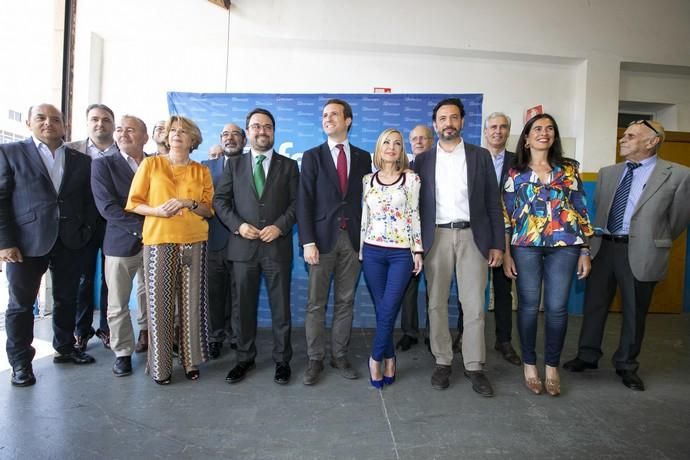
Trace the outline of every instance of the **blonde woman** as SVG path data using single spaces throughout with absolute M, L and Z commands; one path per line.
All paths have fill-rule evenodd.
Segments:
M 137 170 L 131 187 L 126 210 L 145 216 L 143 231 L 144 256 L 149 324 L 149 370 L 156 383 L 163 385 L 170 384 L 172 372 L 175 307 L 179 308 L 180 334 L 179 341 L 180 357 L 187 379 L 195 380 L 199 378 L 198 365 L 208 359 L 208 331 L 207 254 L 208 224 L 206 219 L 212 216 L 213 185 L 209 169 L 192 160 L 190 154 L 202 141 L 201 131 L 191 119 L 176 115 L 171 117 L 165 125 L 169 154 L 145 158 Z
M 421 229 L 418 209 L 420 178 L 410 170 L 401 132 L 395 129 L 385 129 L 378 138 L 373 162 L 378 171 L 363 177 L 363 201 L 360 256 L 365 277 L 374 301 L 376 314 L 376 328 L 371 355 L 369 359 L 370 381 L 374 388 L 381 389 L 384 384 L 391 384 L 395 381 L 396 366 L 393 336 L 394 324 L 407 286 L 413 274 L 419 274 L 422 269 L 422 256 Z

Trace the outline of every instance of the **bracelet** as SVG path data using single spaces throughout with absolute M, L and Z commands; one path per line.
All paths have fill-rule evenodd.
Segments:
M 591 256 L 591 253 L 589 249 L 584 249 L 584 248 L 580 250 L 580 255 L 583 256 Z
M 191 205 L 190 210 L 194 210 L 198 208 L 198 202 L 196 200 L 192 200 L 192 207 Z

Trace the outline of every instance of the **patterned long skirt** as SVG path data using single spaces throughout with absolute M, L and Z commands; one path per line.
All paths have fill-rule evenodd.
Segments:
M 172 375 L 175 309 L 179 307 L 180 334 L 179 338 L 180 360 L 187 372 L 208 359 L 208 301 L 207 278 L 207 245 L 206 241 L 189 244 L 164 244 L 144 246 L 145 283 L 147 294 L 147 304 L 149 332 L 148 366 L 152 379 L 157 380 L 165 380 Z

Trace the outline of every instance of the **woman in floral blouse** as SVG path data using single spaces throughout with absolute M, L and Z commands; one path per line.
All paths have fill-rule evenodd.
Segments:
M 552 397 L 560 394 L 560 380 L 558 368 L 567 326 L 567 305 L 573 274 L 576 270 L 579 280 L 589 275 L 591 264 L 587 239 L 593 232 L 588 215 L 585 196 L 576 161 L 564 158 L 558 127 L 553 117 L 547 114 L 539 114 L 527 122 L 519 139 L 513 167 L 509 170 L 503 194 L 506 208 L 506 252 L 504 260 L 504 273 L 516 281 L 518 300 L 518 327 L 522 350 L 525 385 L 536 395 L 544 390 L 536 365 L 535 349 L 537 322 L 543 282 L 545 321 L 545 388 Z
M 418 206 L 420 179 L 414 172 L 408 172 L 409 162 L 405 153 L 402 134 L 397 129 L 385 129 L 378 138 L 373 162 L 378 171 L 363 178 L 363 209 L 362 213 L 360 258 L 363 262 L 363 271 L 375 304 L 376 318 L 376 328 L 371 355 L 369 359 L 370 381 L 373 387 L 380 389 L 384 384 L 391 384 L 395 381 L 396 366 L 393 336 L 394 323 L 399 311 L 404 293 L 412 275 L 422 271 L 422 247 Z

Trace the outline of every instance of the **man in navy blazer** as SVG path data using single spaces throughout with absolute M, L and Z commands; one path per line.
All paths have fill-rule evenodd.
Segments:
M 231 316 L 234 303 L 232 299 L 234 289 L 231 268 L 231 264 L 226 255 L 226 248 L 230 232 L 215 215 L 209 221 L 208 258 L 209 321 L 209 358 L 214 359 L 219 359 L 223 343 L 227 337 L 231 339 L 231 348 L 236 349 L 235 339 L 233 335 Z M 246 143 L 245 131 L 232 122 L 223 127 L 220 137 L 223 154 L 218 158 L 201 162 L 210 169 L 215 190 L 217 187 L 228 159 L 241 156 Z
M 29 386 L 36 382 L 32 367 L 35 350 L 32 346 L 33 336 L 33 305 L 38 293 L 42 276 L 49 267 L 52 276 L 54 305 L 53 316 L 55 363 L 89 364 L 95 361 L 93 357 L 75 349 L 74 327 L 81 254 L 85 245 L 91 238 L 97 215 L 89 185 L 91 158 L 64 146 L 64 121 L 61 112 L 50 104 L 41 104 L 29 108 L 27 124 L 33 135 L 25 141 L 0 145 L 0 261 L 7 262 L 7 276 L 9 287 L 9 303 L 6 313 L 7 353 L 12 369 L 11 383 L 16 386 Z
M 325 356 L 325 313 L 331 279 L 334 278 L 334 299 L 332 333 L 331 366 L 338 369 L 343 377 L 350 379 L 358 378 L 358 374 L 348 361 L 347 355 L 352 325 L 355 290 L 360 271 L 359 253 L 363 176 L 371 172 L 371 157 L 369 153 L 350 144 L 347 138 L 353 119 L 352 109 L 346 101 L 332 98 L 323 105 L 322 126 L 328 138 L 326 142 L 305 152 L 302 158 L 300 183 L 297 207 L 297 218 L 300 243 L 303 247 L 305 261 L 309 266 L 309 282 L 305 326 L 309 362 L 303 380 L 304 385 L 312 385 L 316 383 L 322 370 Z M 342 176 L 344 188 L 339 184 Z
M 425 252 L 425 271 L 429 296 L 430 345 L 437 363 L 430 382 L 434 389 L 448 388 L 453 356 L 451 336 L 448 325 L 448 300 L 451 278 L 455 273 L 464 319 L 464 334 L 462 348 L 466 377 L 470 379 L 474 390 L 484 396 L 493 396 L 493 390 L 483 371 L 485 358 L 484 321 L 484 295 L 489 267 L 501 266 L 505 242 L 503 218 L 494 166 L 488 151 L 480 147 L 464 143 L 460 134 L 464 123 L 465 110 L 458 98 L 448 98 L 439 102 L 433 110 L 432 121 L 439 138 L 437 146 L 417 157 L 414 167 L 422 182 L 420 193 L 420 211 L 423 245 Z
M 266 281 L 272 320 L 273 340 L 273 359 L 275 363 L 274 383 L 287 384 L 292 373 L 289 364 L 292 356 L 291 331 L 290 290 L 293 251 L 292 244 L 292 230 L 295 223 L 295 208 L 299 175 L 297 162 L 273 151 L 275 121 L 273 115 L 265 109 L 255 108 L 248 114 L 246 123 L 251 149 L 248 154 L 237 156 L 229 160 L 218 184 L 213 202 L 216 214 L 230 231 L 226 256 L 232 263 L 232 274 L 236 286 L 237 311 L 233 316 L 233 324 L 237 329 L 237 364 L 227 373 L 226 382 L 236 383 L 242 380 L 250 370 L 255 368 L 257 317 L 261 274 Z
M 113 372 L 116 377 L 126 376 L 132 373 L 131 357 L 134 351 L 143 352 L 148 348 L 148 333 L 146 307 L 146 296 L 143 269 L 142 232 L 144 217 L 124 210 L 133 178 L 138 167 L 145 157 L 143 148 L 148 140 L 146 125 L 141 119 L 130 115 L 123 115 L 116 124 L 115 137 L 119 151 L 112 155 L 97 158 L 92 163 L 91 185 L 96 205 L 101 215 L 106 221 L 103 249 L 105 257 L 104 269 L 105 281 L 108 287 L 107 308 L 107 317 L 110 333 L 110 346 L 116 357 L 113 367 Z M 129 309 L 129 301 L 135 274 L 138 278 L 137 293 L 138 316 L 137 320 L 140 330 L 139 337 L 136 346 Z

